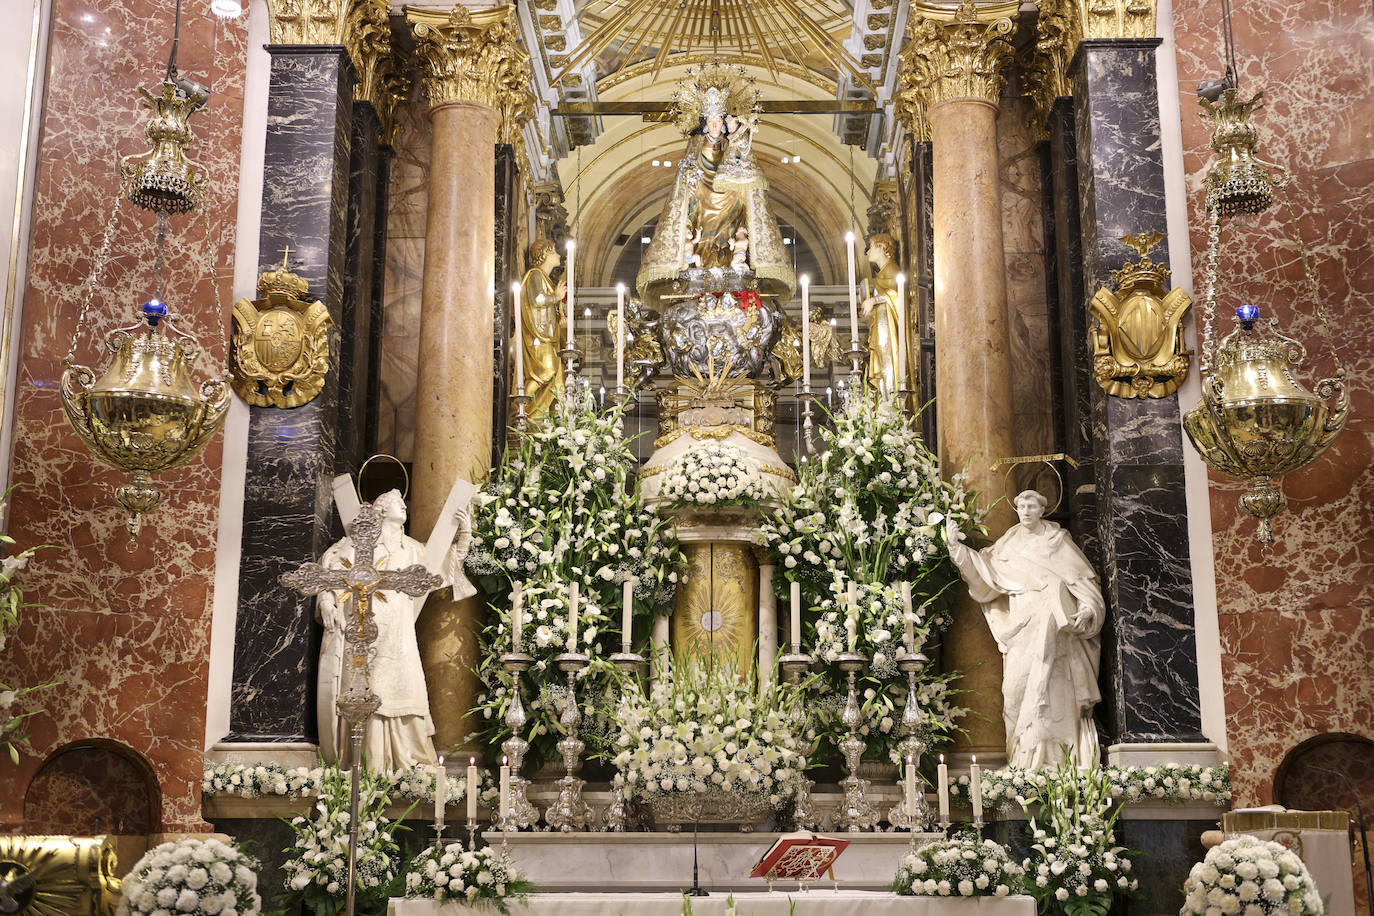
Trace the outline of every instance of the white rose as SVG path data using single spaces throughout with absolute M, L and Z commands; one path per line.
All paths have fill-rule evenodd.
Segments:
M 974 888 L 973 882 L 965 879 L 958 882 L 958 890 L 961 896 L 970 896 L 973 894 Z

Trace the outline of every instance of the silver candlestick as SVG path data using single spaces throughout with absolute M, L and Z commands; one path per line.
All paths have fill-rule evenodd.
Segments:
M 583 781 L 575 775 L 580 767 L 585 745 L 577 735 L 582 719 L 576 692 L 576 675 L 589 664 L 590 658 L 583 653 L 567 652 L 555 656 L 554 661 L 567 676 L 568 690 L 568 703 L 560 719 L 566 735 L 555 745 L 563 759 L 566 774 L 558 780 L 559 790 L 558 799 L 545 811 L 545 821 L 551 829 L 566 832 L 585 829 L 592 816 L 590 806 L 582 799 Z
M 840 750 L 845 760 L 847 775 L 841 782 L 845 798 L 836 820 L 836 827 L 854 832 L 875 827 L 879 819 L 879 812 L 866 798 L 869 782 L 858 775 L 859 763 L 867 744 L 859 735 L 859 727 L 862 721 L 856 683 L 857 676 L 868 664 L 868 657 L 859 652 L 846 652 L 839 656 L 838 665 L 847 675 L 848 691 L 841 722 L 850 730 L 848 734 L 840 743 Z
M 907 676 L 908 691 L 901 720 L 904 736 L 898 746 L 900 754 L 899 777 L 905 774 L 900 769 L 909 758 L 919 769 L 921 760 L 927 748 L 920 736 L 924 719 L 917 697 L 916 678 L 929 661 L 924 654 L 918 652 L 898 659 L 898 666 Z M 905 799 L 890 810 L 888 820 L 893 827 L 899 829 L 910 829 L 913 833 L 925 829 L 932 819 L 923 788 L 917 791 L 911 801 L 911 813 L 908 813 L 907 803 Z M 905 787 L 904 779 L 899 778 L 899 787 Z
M 565 367 L 565 392 L 569 389 L 576 377 L 577 372 L 582 364 L 582 351 L 570 347 L 559 350 L 559 355 Z
M 852 386 L 862 384 L 862 375 L 868 356 L 867 350 L 862 347 L 844 352 L 844 357 L 850 368 L 849 374 Z
M 629 802 L 625 790 L 623 779 L 618 773 L 612 781 L 612 801 L 604 813 L 603 822 L 606 829 L 612 832 L 624 832 L 629 818 Z M 628 640 L 620 652 L 611 656 L 611 662 L 616 665 L 625 677 L 644 676 L 647 672 L 647 663 L 642 655 L 629 651 Z
M 529 748 L 529 743 L 521 735 L 528 718 L 521 699 L 521 675 L 534 664 L 534 658 L 526 653 L 514 652 L 501 655 L 501 664 L 512 677 L 512 699 L 504 719 L 512 735 L 500 745 L 510 768 L 507 816 L 499 819 L 496 826 L 502 832 L 533 828 L 538 822 L 539 814 L 527 797 L 529 782 L 521 776 L 523 759 Z
M 813 405 L 815 397 L 807 383 L 798 398 L 802 405 L 803 431 L 803 439 L 806 455 L 813 455 L 817 452 L 813 437 Z
M 811 793 L 814 782 L 805 776 L 808 763 L 806 754 L 800 754 L 798 764 L 799 779 L 794 802 L 793 820 L 797 828 L 814 828 L 820 823 L 820 816 Z M 780 657 L 779 662 L 787 682 L 799 686 L 803 675 L 809 670 L 812 663 L 811 656 L 801 653 L 799 645 L 795 643 L 792 646 L 793 652 Z M 804 711 L 799 710 L 797 715 L 799 732 L 804 727 L 806 715 Z

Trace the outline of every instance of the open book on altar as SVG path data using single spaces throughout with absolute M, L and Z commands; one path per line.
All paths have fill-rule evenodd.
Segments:
M 750 873 L 750 878 L 763 878 L 770 881 L 783 880 L 813 881 L 822 878 L 831 868 L 840 855 L 851 842 L 847 840 L 821 837 L 806 830 L 782 835 L 763 855 Z

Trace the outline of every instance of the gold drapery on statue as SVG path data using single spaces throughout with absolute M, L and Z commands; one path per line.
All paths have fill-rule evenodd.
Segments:
M 520 314 L 524 376 L 524 394 L 531 398 L 530 411 L 532 416 L 547 413 L 556 397 L 561 396 L 563 389 L 563 373 L 559 356 L 559 338 L 564 319 L 564 309 L 551 278 L 540 266 L 533 266 L 524 276 L 521 286 Z
M 900 390 L 898 350 L 899 340 L 898 323 L 901 312 L 898 307 L 896 277 L 899 271 L 895 260 L 889 260 L 878 272 L 874 279 L 871 297 L 872 306 L 867 312 L 866 321 L 868 330 L 866 346 L 868 358 L 865 374 L 867 385 L 886 395 L 891 395 Z
M 717 181 L 730 144 L 723 133 L 716 139 L 704 135 L 695 156 L 704 178 L 697 183 L 696 194 L 688 201 L 688 226 L 689 238 L 695 238 L 698 230 L 700 235 L 695 244 L 695 253 L 701 257 L 701 268 L 729 268 L 733 257 L 732 244 L 737 229 L 745 224 L 746 212 L 744 196 L 734 187 L 719 187 L 726 182 Z

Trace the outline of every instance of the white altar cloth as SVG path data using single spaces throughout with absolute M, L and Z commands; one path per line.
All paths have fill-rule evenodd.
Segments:
M 985 916 L 1035 916 L 1035 900 L 1027 896 L 958 899 L 927 897 L 901 897 L 885 892 L 844 890 L 834 891 L 818 885 L 807 891 L 735 892 L 734 899 L 739 916 L 788 916 L 791 902 L 795 900 L 797 916 Z M 681 894 L 655 893 L 538 893 L 530 896 L 526 905 L 511 904 L 511 916 L 681 916 L 683 906 Z M 440 904 L 432 900 L 391 899 L 387 916 L 464 916 L 474 911 L 455 903 Z M 723 916 L 727 907 L 727 893 L 715 893 L 691 900 L 694 916 Z

